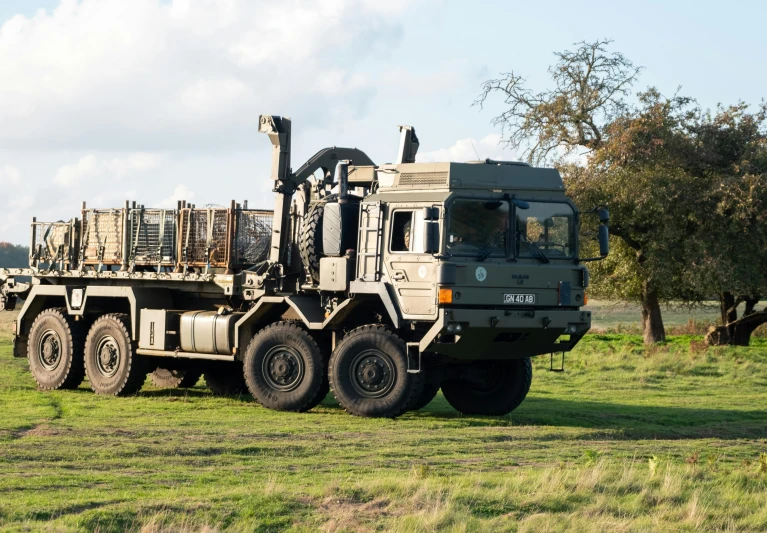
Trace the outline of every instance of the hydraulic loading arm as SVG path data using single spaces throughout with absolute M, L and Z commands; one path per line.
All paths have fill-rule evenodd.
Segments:
M 289 118 L 272 115 L 261 115 L 259 121 L 259 131 L 268 135 L 273 146 L 271 179 L 274 181 L 275 203 L 271 247 L 269 257 L 269 265 L 284 265 L 284 259 L 290 237 L 290 209 L 293 195 L 304 182 L 317 170 L 322 168 L 325 178 L 331 175 L 338 160 L 351 160 L 356 165 L 374 166 L 373 161 L 361 150 L 353 148 L 330 147 L 319 151 L 294 173 L 290 169 L 291 146 L 291 122 Z

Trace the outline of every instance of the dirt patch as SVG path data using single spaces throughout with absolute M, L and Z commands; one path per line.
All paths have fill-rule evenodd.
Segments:
M 321 530 L 328 533 L 333 533 L 339 531 L 371 532 L 376 530 L 375 524 L 379 519 L 393 515 L 391 509 L 391 502 L 387 499 L 381 498 L 366 502 L 330 497 L 325 499 L 319 507 L 322 513 L 331 518 L 322 526 Z
M 52 428 L 47 424 L 37 424 L 35 426 L 18 430 L 12 433 L 12 439 L 19 439 L 25 437 L 48 437 L 60 435 L 62 431 Z

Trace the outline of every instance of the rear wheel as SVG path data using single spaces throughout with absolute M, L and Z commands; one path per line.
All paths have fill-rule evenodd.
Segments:
M 532 379 L 532 365 L 529 358 L 515 360 L 480 362 L 474 364 L 472 379 L 453 379 L 445 380 L 441 386 L 443 394 L 450 405 L 463 414 L 500 416 L 509 413 L 520 405 L 529 391 Z
M 83 351 L 84 341 L 80 325 L 66 315 L 65 309 L 56 308 L 44 310 L 40 313 L 32 324 L 29 335 L 27 350 L 30 370 L 40 390 L 75 389 L 84 381 L 85 374 L 83 359 Z
M 408 373 L 407 357 L 405 343 L 396 335 L 381 325 L 368 325 L 353 330 L 340 342 L 331 356 L 329 373 L 330 385 L 339 404 L 351 414 L 367 417 L 396 417 L 408 410 L 421 395 L 423 386 L 423 377 L 419 374 Z
M 440 387 L 440 383 L 436 382 L 429 382 L 427 381 L 424 385 L 423 390 L 421 394 L 410 409 L 411 410 L 419 410 L 427 406 L 436 396 L 439 391 Z
M 130 335 L 130 324 L 127 315 L 121 314 L 107 314 L 97 319 L 92 326 L 88 334 L 85 345 L 85 370 L 92 389 L 98 394 L 120 396 L 124 396 L 136 393 L 141 389 L 146 379 L 147 367 L 143 358 L 135 353 L 134 347 Z
M 249 391 L 257 402 L 267 408 L 285 411 L 305 411 L 313 407 L 322 400 L 326 371 L 323 355 L 315 340 L 303 329 L 296 324 L 285 322 L 278 322 L 263 329 L 250 342 L 244 357 L 244 374 Z
M 232 363 L 222 363 L 212 366 L 205 370 L 204 377 L 207 386 L 215 396 L 238 396 L 247 393 L 247 389 L 244 378 L 242 364 L 238 362 Z
M 201 371 L 186 369 L 172 369 L 158 368 L 150 374 L 150 378 L 153 385 L 160 388 L 190 388 L 196 385 L 202 375 Z

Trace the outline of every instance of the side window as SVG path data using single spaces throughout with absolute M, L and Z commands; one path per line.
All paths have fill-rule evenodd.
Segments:
M 408 253 L 424 253 L 424 222 L 423 209 L 417 210 L 399 210 L 395 211 L 392 218 L 390 248 L 391 252 Z
M 407 252 L 412 251 L 411 242 L 413 239 L 413 211 L 396 211 L 392 219 L 391 242 L 391 252 Z

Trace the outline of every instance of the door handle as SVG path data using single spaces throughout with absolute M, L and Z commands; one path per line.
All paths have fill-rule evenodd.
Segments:
M 405 277 L 404 273 L 400 272 L 396 272 L 398 273 L 393 274 L 391 278 L 394 281 L 401 281 L 405 279 Z

